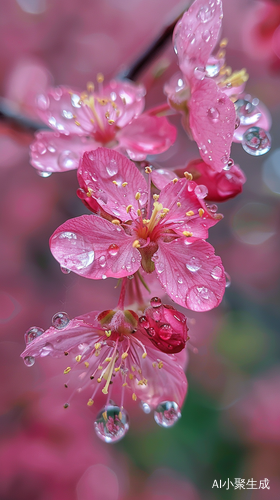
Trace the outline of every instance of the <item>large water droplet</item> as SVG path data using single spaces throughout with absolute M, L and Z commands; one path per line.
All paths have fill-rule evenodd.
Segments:
M 33 366 L 35 362 L 35 358 L 32 356 L 27 356 L 24 358 L 24 362 L 27 367 L 29 367 Z
M 157 308 L 161 306 L 162 303 L 160 298 L 156 297 L 153 297 L 150 301 L 150 303 L 153 308 Z
M 103 254 L 99 259 L 99 264 L 101 267 L 105 267 L 106 263 L 106 258 Z
M 198 271 L 202 266 L 202 265 L 199 259 L 193 256 L 187 264 L 186 262 L 186 266 L 189 271 L 194 272 Z
M 118 172 L 118 166 L 116 160 L 112 159 L 111 159 L 109 163 L 106 166 L 106 170 L 109 176 L 111 177 L 117 174 Z
M 159 333 L 160 338 L 165 341 L 170 339 L 172 335 L 173 331 L 170 325 L 168 324 L 163 324 L 159 329 L 158 333 Z
M 243 136 L 242 145 L 244 150 L 251 155 L 256 156 L 262 155 L 266 153 L 270 150 L 271 146 L 271 138 L 270 134 L 263 129 L 258 127 L 252 127 L 247 130 Z
M 62 112 L 62 116 L 67 119 L 69 120 L 73 118 L 74 115 L 73 115 L 71 111 L 63 110 Z
M 44 333 L 44 330 L 41 328 L 34 326 L 29 329 L 28 329 L 24 335 L 24 339 L 26 344 L 27 345 L 33 341 L 36 338 Z
M 37 171 L 38 175 L 43 178 L 47 178 L 51 176 L 52 174 L 52 172 L 41 171 Z
M 151 408 L 148 404 L 148 403 L 142 401 L 141 400 L 140 405 L 142 409 L 145 414 L 149 414 L 151 412 Z
M 47 342 L 42 348 L 40 352 L 40 355 L 41 357 L 45 357 L 49 355 L 53 350 L 53 345 L 51 343 Z
M 67 267 L 60 266 L 61 272 L 64 274 L 68 274 L 72 271 L 66 268 Z
M 71 96 L 71 100 L 72 106 L 76 108 L 80 108 L 81 106 L 80 96 L 76 94 L 72 94 Z
M 211 272 L 211 276 L 216 280 L 220 280 L 221 279 L 223 275 L 223 271 L 221 267 L 219 266 L 215 266 Z
M 119 250 L 119 249 L 118 245 L 115 244 L 111 244 L 108 248 L 108 253 L 112 256 L 116 256 L 118 254 Z
M 181 416 L 180 408 L 176 402 L 165 401 L 158 405 L 154 413 L 154 418 L 157 424 L 161 427 L 167 428 L 168 427 L 172 427 L 178 420 Z
M 76 153 L 69 150 L 68 150 L 61 152 L 58 158 L 58 163 L 61 168 L 67 170 L 76 168 L 77 165 L 78 167 L 78 162 L 79 158 L 77 154 Z
M 205 69 L 201 67 L 196 67 L 194 70 L 194 74 L 195 78 L 199 80 L 203 80 L 205 77 Z
M 217 123 L 219 119 L 220 114 L 218 109 L 214 107 L 210 107 L 207 112 L 207 115 L 210 120 L 214 123 Z
M 198 199 L 203 199 L 207 196 L 208 192 L 208 190 L 206 186 L 202 185 L 197 185 L 194 190 L 195 193 Z
M 197 19 L 201 21 L 202 23 L 206 23 L 210 21 L 213 17 L 215 12 L 215 10 L 205 5 L 206 6 L 202 6 L 197 14 Z
M 195 311 L 206 311 L 211 309 L 217 305 L 218 299 L 212 290 L 209 289 L 203 285 L 199 285 L 191 288 L 188 292 L 186 299 L 186 303 L 187 307 Z
M 255 123 L 260 119 L 261 115 L 261 113 L 256 105 L 260 102 L 258 100 L 253 104 L 254 99 L 252 102 L 248 100 L 244 99 L 239 99 L 234 103 L 237 115 L 239 117 L 241 125 L 251 125 Z
M 59 312 L 55 314 L 52 319 L 52 324 L 55 328 L 59 330 L 63 329 L 67 326 L 70 321 L 70 319 L 66 312 Z
M 117 406 L 110 405 L 103 408 L 98 414 L 94 423 L 95 432 L 100 439 L 106 443 L 110 443 L 117 442 L 124 437 L 127 432 L 129 428 L 129 421 L 128 416 L 125 410 Z

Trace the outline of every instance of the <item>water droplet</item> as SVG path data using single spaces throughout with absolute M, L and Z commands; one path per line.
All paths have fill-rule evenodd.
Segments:
M 52 172 L 41 171 L 37 171 L 38 175 L 43 178 L 47 178 L 51 176 L 52 174 Z
M 201 21 L 202 23 L 206 23 L 210 21 L 213 17 L 215 12 L 215 10 L 205 5 L 206 6 L 202 6 L 197 14 L 197 19 Z
M 49 355 L 53 350 L 53 345 L 49 342 L 45 344 L 42 348 L 40 352 L 40 356 L 42 357 L 45 357 Z
M 196 67 L 194 70 L 194 74 L 195 78 L 197 78 L 199 80 L 203 80 L 205 77 L 205 69 L 200 67 Z
M 210 41 L 211 35 L 210 31 L 209 30 L 205 30 L 201 35 L 202 40 L 207 43 Z
M 47 149 L 44 143 L 41 142 L 37 142 L 36 145 L 36 152 L 41 155 L 44 155 L 47 151 Z
M 211 272 L 211 276 L 216 280 L 217 280 L 221 279 L 223 275 L 223 271 L 221 267 L 219 266 L 215 266 Z
M 207 208 L 208 212 L 209 212 L 213 214 L 215 214 L 217 212 L 218 208 L 216 204 L 210 204 L 212 205 L 207 204 Z
M 79 156 L 75 153 L 69 150 L 68 150 L 61 152 L 58 158 L 58 163 L 61 168 L 67 170 L 76 168 L 78 165 Z
M 223 169 L 223 170 L 228 171 L 229 171 L 234 164 L 234 162 L 230 157 L 229 160 L 227 164 Z
M 67 326 L 70 321 L 70 319 L 66 312 L 59 312 L 55 314 L 52 319 L 52 326 L 59 330 L 63 329 Z
M 237 115 L 236 117 L 235 124 L 235 131 L 240 125 L 240 119 Z
M 37 96 L 37 105 L 39 109 L 44 111 L 48 109 L 49 107 L 50 102 L 48 96 L 41 94 Z
M 189 271 L 194 272 L 198 271 L 202 266 L 202 265 L 199 259 L 193 256 L 187 264 L 186 262 L 186 266 Z
M 106 263 L 106 258 L 103 254 L 99 259 L 99 264 L 101 267 L 105 267 Z
M 119 250 L 119 249 L 118 245 L 115 244 L 111 244 L 108 248 L 108 253 L 112 256 L 116 256 L 118 254 Z
M 172 427 L 178 420 L 181 416 L 180 408 L 176 402 L 165 401 L 158 405 L 154 413 L 154 418 L 157 424 L 161 427 L 167 428 L 168 427 Z
M 160 274 L 164 271 L 165 267 L 163 263 L 162 262 L 158 262 L 156 265 L 156 270 L 158 274 Z
M 72 271 L 66 268 L 67 267 L 60 266 L 61 272 L 64 274 L 68 274 Z
M 221 157 L 221 161 L 223 164 L 227 166 L 229 160 L 229 156 L 227 155 L 223 155 L 225 156 Z
M 263 129 L 258 127 L 252 127 L 247 130 L 243 136 L 242 145 L 244 150 L 251 155 L 256 156 L 262 155 L 266 153 L 270 150 L 271 146 L 271 138 L 270 134 Z
M 187 37 L 189 44 L 194 44 L 195 40 L 195 34 L 193 33 L 189 33 L 187 36 Z
M 104 273 L 104 275 L 102 275 L 102 279 L 104 280 L 108 278 L 107 277 Z
M 62 112 L 62 116 L 67 119 L 68 119 L 68 120 L 73 118 L 73 115 L 71 111 L 63 110 Z
M 35 358 L 32 356 L 27 356 L 24 358 L 24 362 L 27 367 L 29 367 L 33 366 L 35 362 Z
M 142 327 L 146 329 L 149 328 L 149 323 L 146 317 L 147 316 L 141 316 L 139 319 L 139 323 Z
M 151 407 L 146 403 L 142 401 L 141 400 L 140 405 L 142 409 L 145 414 L 149 414 L 151 411 Z
M 72 106 L 76 108 L 80 108 L 81 107 L 80 96 L 76 94 L 72 94 L 71 97 L 71 102 Z
M 207 112 L 207 115 L 208 117 L 212 122 L 217 123 L 220 115 L 220 113 L 218 109 L 214 107 L 210 107 Z
M 117 406 L 110 405 L 103 408 L 98 414 L 94 423 L 95 432 L 100 439 L 106 443 L 110 443 L 117 442 L 124 437 L 127 432 L 129 428 L 129 421 L 128 416 L 125 410 Z
M 225 284 L 226 288 L 230 287 L 231 283 L 231 279 L 230 275 L 226 272 L 225 271 L 226 285 Z
M 36 338 L 44 333 L 44 330 L 41 328 L 33 326 L 29 329 L 28 329 L 24 335 L 24 339 L 26 344 L 27 345 L 33 341 Z
M 261 115 L 261 113 L 258 108 L 257 105 L 250 101 L 245 99 L 239 99 L 234 103 L 237 115 L 239 117 L 241 125 L 251 125 L 255 123 L 260 119 Z M 254 102 L 256 103 L 258 100 Z
M 164 340 L 169 340 L 171 337 L 173 332 L 171 326 L 168 324 L 164 324 L 160 326 L 159 332 L 158 332 L 161 339 Z
M 182 277 L 178 277 L 177 282 L 180 284 L 184 283 L 183 282 L 183 278 Z
M 111 177 L 117 174 L 118 172 L 118 166 L 116 160 L 112 159 L 106 166 L 106 170 L 109 176 Z
M 153 308 L 157 308 L 161 306 L 162 303 L 160 298 L 156 297 L 153 297 L 150 301 L 150 303 Z
M 217 305 L 218 299 L 212 290 L 209 289 L 203 285 L 191 287 L 186 297 L 186 306 L 194 311 L 207 311 L 211 309 Z
M 153 327 L 149 327 L 151 328 L 148 328 L 147 332 L 150 336 L 154 337 L 152 336 L 155 336 L 156 333 L 154 328 Z
M 194 190 L 195 193 L 198 199 L 203 199 L 207 196 L 208 192 L 208 190 L 206 186 L 202 185 L 197 185 Z

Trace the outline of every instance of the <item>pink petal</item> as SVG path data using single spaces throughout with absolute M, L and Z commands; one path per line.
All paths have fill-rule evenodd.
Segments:
M 176 176 L 174 172 L 170 170 L 164 169 L 157 169 L 152 172 L 151 176 L 153 184 L 155 185 L 157 189 L 161 190 L 175 178 Z
M 180 69 L 189 81 L 196 75 L 195 68 L 203 71 L 209 57 L 216 44 L 219 34 L 223 15 L 222 8 L 222 2 L 219 0 L 196 0 L 177 24 L 175 28 L 173 37 L 175 49 L 178 55 Z
M 78 171 L 78 180 L 82 189 L 88 193 L 90 189 L 91 196 L 88 197 L 87 202 L 95 211 L 96 207 L 96 202 L 108 214 L 123 221 L 127 221 L 131 218 L 125 208 L 129 205 L 133 205 L 132 213 L 136 215 L 136 211 L 139 207 L 135 199 L 135 194 L 140 191 L 141 195 L 139 202 L 140 208 L 145 207 L 147 200 L 147 185 L 145 179 L 132 162 L 123 155 L 118 152 L 105 148 L 100 148 L 89 153 L 85 153 L 81 161 Z M 122 184 L 127 182 L 127 186 Z
M 223 297 L 225 286 L 225 278 L 224 271 L 220 257 L 215 256 L 213 247 L 208 243 L 202 240 L 188 244 L 188 240 L 181 238 L 170 243 L 165 243 L 159 240 L 159 249 L 155 257 L 155 268 L 159 279 L 166 291 L 175 302 L 194 311 L 206 311 L 218 306 Z
M 212 214 L 207 208 L 203 199 L 207 192 L 206 188 L 205 195 L 201 187 L 194 182 L 184 178 L 175 183 L 171 182 L 163 188 L 160 194 L 158 202 L 162 204 L 164 208 L 168 208 L 169 211 L 164 218 L 162 223 L 165 227 L 170 223 L 170 228 L 178 234 L 182 235 L 183 231 L 187 231 L 192 233 L 192 238 L 202 238 L 204 239 L 208 237 L 208 228 L 216 224 L 222 217 L 220 214 Z M 191 211 L 194 215 L 185 215 Z M 198 212 L 203 208 L 203 214 Z M 177 203 L 181 204 L 178 207 Z
M 63 357 L 65 352 L 69 352 L 78 347 L 79 344 L 93 342 L 95 341 L 95 336 L 99 339 L 100 335 L 94 331 L 99 325 L 96 319 L 98 313 L 96 311 L 83 316 L 77 317 L 70 321 L 66 327 L 60 330 L 53 327 L 51 327 L 42 334 L 36 338 L 29 344 L 27 344 L 26 348 L 21 355 L 21 357 L 31 356 L 36 357 L 49 355 L 53 357 Z
M 152 155 L 161 153 L 165 151 L 175 142 L 176 136 L 176 128 L 169 123 L 165 117 L 151 116 L 147 114 L 143 114 L 117 133 L 117 138 L 121 147 L 124 147 L 127 151 L 131 159 L 139 161 L 145 159 L 148 154 Z
M 206 79 L 196 84 L 189 103 L 190 117 L 190 127 L 194 138 L 199 148 L 202 159 L 214 170 L 220 172 L 227 165 L 230 155 L 230 150 L 234 132 L 236 116 L 234 105 L 228 97 L 221 91 L 213 80 Z
M 55 87 L 57 88 L 52 88 L 44 94 L 40 94 L 37 99 L 38 114 L 43 121 L 54 130 L 67 135 L 71 134 L 84 135 L 91 132 L 93 128 L 87 109 L 79 103 L 80 97 L 80 93 L 64 87 Z M 79 122 L 79 126 L 75 122 Z
M 145 105 L 145 101 L 144 97 L 146 92 L 144 86 L 140 84 L 136 84 L 128 80 L 122 81 L 115 80 L 111 80 L 104 88 L 104 96 L 109 96 L 116 104 L 120 112 L 119 118 L 116 121 L 117 126 L 121 128 L 125 126 L 142 113 Z
M 33 167 L 44 172 L 61 172 L 78 168 L 80 158 L 85 151 L 92 150 L 97 147 L 97 145 L 94 140 L 88 137 L 81 137 L 77 135 L 66 136 L 57 132 L 41 131 L 36 134 L 36 138 L 30 147 L 30 161 Z
M 68 220 L 57 229 L 50 238 L 50 247 L 52 253 L 60 265 L 82 276 L 93 279 L 99 279 L 109 277 L 114 277 L 118 278 L 130 275 L 136 272 L 140 266 L 141 256 L 137 249 L 133 248 L 132 244 L 135 238 L 126 234 L 122 227 L 113 224 L 99 217 L 91 215 L 83 215 L 83 216 Z
M 169 355 L 161 352 L 152 346 L 142 334 L 137 334 L 137 338 L 144 344 L 147 352 L 147 356 L 144 360 L 139 352 L 141 350 L 138 348 L 137 343 L 132 340 L 132 348 L 135 353 L 139 361 L 139 365 L 142 372 L 139 376 L 132 369 L 134 359 L 130 356 L 127 358 L 130 371 L 134 376 L 132 380 L 128 380 L 130 386 L 132 390 L 140 400 L 147 403 L 150 407 L 154 408 L 164 401 L 173 401 L 182 407 L 187 391 L 187 379 L 181 366 L 178 362 L 177 356 L 172 354 Z M 144 377 L 147 381 L 147 385 L 138 385 L 138 381 Z M 163 364 L 162 369 L 157 366 L 161 360 Z

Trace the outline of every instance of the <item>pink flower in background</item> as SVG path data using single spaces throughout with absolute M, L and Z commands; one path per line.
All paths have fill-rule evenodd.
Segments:
M 222 299 L 225 287 L 225 278 L 221 259 L 215 255 L 213 247 L 204 240 L 208 237 L 208 228 L 216 224 L 223 216 L 208 211 L 203 199 L 207 193 L 207 189 L 185 178 L 169 183 L 156 198 L 151 210 L 147 182 L 132 162 L 119 153 L 105 148 L 100 148 L 84 155 L 79 168 L 78 176 L 82 191 L 80 195 L 86 199 L 89 207 L 103 217 L 85 215 L 67 221 L 58 228 L 50 238 L 50 247 L 54 256 L 63 267 L 69 269 L 82 276 L 93 279 L 104 279 L 108 277 L 122 278 L 136 273 L 141 266 L 148 273 L 155 271 L 161 284 L 176 303 L 197 311 L 204 311 L 218 306 Z
M 135 401 L 139 398 L 149 411 L 153 408 L 157 414 L 163 412 L 168 409 L 173 411 L 172 423 L 169 418 L 165 426 L 173 425 L 180 415 L 180 410 L 186 394 L 187 383 L 183 368 L 186 362 L 186 351 L 182 352 L 180 356 L 173 354 L 166 354 L 153 346 L 141 324 L 137 314 L 131 310 L 110 310 L 101 312 L 95 311 L 70 320 L 65 313 L 57 313 L 53 319 L 53 326 L 44 332 L 40 328 L 33 327 L 25 334 L 26 348 L 21 355 L 28 366 L 33 366 L 36 357 L 42 357 L 49 355 L 55 357 L 63 357 L 67 355 L 67 366 L 64 371 L 67 376 L 66 384 L 67 388 L 78 384 L 78 392 L 85 388 L 89 389 L 90 397 L 87 404 L 92 407 L 96 394 L 100 388 L 107 397 L 107 402 L 104 408 L 98 413 L 95 423 L 96 432 L 100 438 L 107 442 L 117 441 L 122 438 L 129 428 L 127 412 L 123 409 L 124 397 L 128 396 Z M 113 392 L 115 400 L 119 401 L 119 406 L 113 405 L 111 399 Z M 72 371 L 77 371 L 76 380 L 73 380 Z M 72 394 L 65 405 L 67 409 Z M 181 350 L 186 343 L 181 344 Z M 159 405 L 164 406 L 158 410 Z
M 99 87 L 95 93 L 93 83 L 88 84 L 87 91 L 80 93 L 65 87 L 58 87 L 38 96 L 38 113 L 40 118 L 55 131 L 41 131 L 37 133 L 36 138 L 31 147 L 31 164 L 37 169 L 47 172 L 55 172 L 76 169 L 78 165 L 80 156 L 86 151 L 95 149 L 100 146 L 105 146 L 125 152 L 134 160 L 144 160 L 148 154 L 157 154 L 166 150 L 174 143 L 176 136 L 176 129 L 168 123 L 167 118 L 153 116 L 148 113 L 143 114 L 145 89 L 142 85 L 137 85 L 128 81 L 112 81 L 103 88 L 103 76 L 98 75 Z

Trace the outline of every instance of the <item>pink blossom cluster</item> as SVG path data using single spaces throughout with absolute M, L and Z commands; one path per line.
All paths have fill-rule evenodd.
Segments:
M 65 312 L 56 313 L 50 329 L 31 328 L 25 333 L 26 348 L 22 355 L 27 366 L 33 366 L 36 357 L 52 356 L 66 358 L 65 386 L 69 394 L 65 408 L 75 392 L 88 391 L 87 405 L 91 408 L 105 394 L 105 404 L 95 412 L 95 431 L 104 442 L 116 442 L 125 435 L 129 427 L 128 414 L 124 406 L 138 400 L 146 414 L 153 410 L 157 425 L 170 428 L 179 418 L 187 390 L 186 376 L 188 328 L 185 314 L 161 299 L 166 293 L 173 303 L 196 312 L 210 311 L 221 303 L 226 288 L 226 276 L 222 262 L 211 244 L 207 242 L 208 230 L 223 218 L 211 201 L 225 201 L 241 192 L 246 177 L 230 157 L 232 141 L 242 142 L 244 150 L 253 155 L 264 154 L 270 148 L 269 117 L 260 102 L 245 93 L 246 71 L 233 72 L 225 64 L 225 41 L 221 40 L 217 54 L 214 50 L 220 36 L 222 17 L 222 0 L 195 0 L 174 29 L 174 46 L 181 72 L 164 85 L 168 102 L 157 108 L 144 112 L 144 86 L 125 80 L 113 80 L 105 85 L 103 75 L 97 74 L 97 89 L 91 81 L 84 92 L 65 87 L 51 89 L 37 97 L 38 115 L 51 130 L 39 131 L 31 147 L 31 164 L 47 178 L 51 173 L 77 169 L 78 194 L 89 213 L 68 220 L 56 229 L 50 239 L 50 249 L 64 273 L 73 272 L 82 277 L 94 280 L 117 278 L 120 285 L 120 300 L 113 310 L 105 306 L 103 311 L 93 311 L 70 320 Z M 153 157 L 168 150 L 176 142 L 176 129 L 162 114 L 181 113 L 183 128 L 197 144 L 201 158 L 192 160 L 185 168 L 170 164 L 170 170 L 158 168 L 153 164 Z

